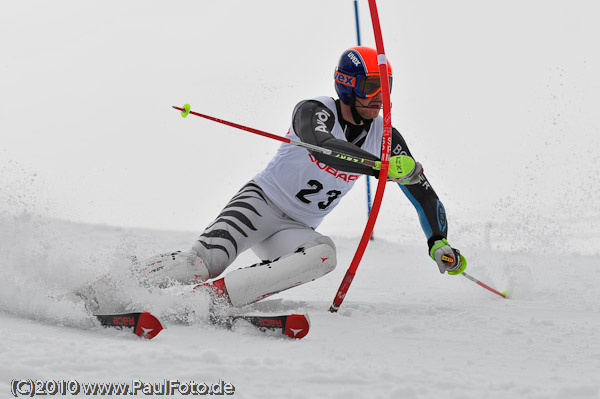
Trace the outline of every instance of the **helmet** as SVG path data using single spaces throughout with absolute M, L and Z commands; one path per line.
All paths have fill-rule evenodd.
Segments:
M 356 97 L 367 98 L 376 95 L 381 89 L 379 67 L 377 59 L 377 53 L 375 49 L 358 45 L 347 50 L 341 56 L 334 75 L 336 91 L 341 101 L 349 105 L 354 105 Z M 389 61 L 387 62 L 390 91 L 392 84 L 392 69 Z

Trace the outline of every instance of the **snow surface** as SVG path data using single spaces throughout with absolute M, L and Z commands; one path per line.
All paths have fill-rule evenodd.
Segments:
M 151 341 L 94 325 L 81 306 L 59 298 L 63 291 L 110 271 L 128 285 L 123 260 L 125 254 L 145 255 L 157 250 L 188 248 L 196 233 L 138 230 L 96 225 L 88 225 L 23 215 L 19 218 L 2 218 L 0 305 L 0 396 L 9 397 L 9 382 L 14 378 L 53 379 L 75 379 L 81 382 L 129 382 L 135 379 L 154 383 L 166 379 L 214 383 L 220 379 L 235 385 L 235 398 L 562 398 L 600 398 L 600 345 L 598 340 L 600 329 L 597 259 L 591 256 L 474 249 L 467 253 L 471 275 L 501 290 L 508 289 L 514 299 L 504 300 L 460 276 L 440 275 L 422 246 L 392 245 L 381 238 L 371 242 L 357 276 L 338 314 L 327 312 L 359 239 L 336 238 L 339 254 L 339 268 L 322 279 L 288 291 L 250 307 L 249 311 L 269 313 L 308 312 L 312 323 L 309 335 L 301 340 L 267 336 L 242 326 L 232 332 L 206 325 L 206 299 L 181 297 L 133 288 L 120 298 L 134 301 L 130 310 L 149 310 L 165 321 L 167 328 Z M 197 312 L 183 324 L 177 317 L 192 309 Z M 255 261 L 248 253 L 240 258 L 239 266 Z
M 165 2 L 143 0 L 113 1 L 1 1 L 0 15 L 0 289 L 0 398 L 9 397 L 8 385 L 13 378 L 74 379 L 87 382 L 174 379 L 212 382 L 221 378 L 235 385 L 238 398 L 600 398 L 598 239 L 600 235 L 600 162 L 598 14 L 600 3 L 595 0 L 568 2 L 557 0 L 483 2 L 476 0 L 378 1 L 386 52 L 394 68 L 393 123 L 403 134 L 449 213 L 450 241 L 467 256 L 470 274 L 500 290 L 511 290 L 514 299 L 504 300 L 462 277 L 441 276 L 429 258 L 413 207 L 396 187 L 388 187 L 375 233 L 345 301 L 337 315 L 327 311 L 354 253 L 365 222 L 364 181 L 358 185 L 318 229 L 337 241 L 339 265 L 330 275 L 267 300 L 250 310 L 270 313 L 309 312 L 313 324 L 309 336 L 300 341 L 264 336 L 251 330 L 225 331 L 206 325 L 206 300 L 138 289 L 127 271 L 127 257 L 188 248 L 231 196 L 272 158 L 279 143 L 202 120 L 183 119 L 169 107 L 190 102 L 194 110 L 282 135 L 289 127 L 291 111 L 298 101 L 320 95 L 334 95 L 332 75 L 339 53 L 356 42 L 352 0 L 306 0 L 299 2 L 230 0 Z M 109 272 L 128 290 L 113 295 L 114 304 L 131 301 L 135 309 L 151 310 L 169 327 L 151 342 L 96 326 L 80 305 L 61 298 L 62 293 Z M 374 46 L 366 1 L 360 1 L 363 44 Z M 245 253 L 233 267 L 249 265 L 255 258 Z

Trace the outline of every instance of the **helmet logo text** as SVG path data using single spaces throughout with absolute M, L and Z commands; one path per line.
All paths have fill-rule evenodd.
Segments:
M 354 65 L 358 67 L 361 63 L 357 56 L 352 52 L 350 52 L 348 53 L 348 57 L 354 64 Z
M 343 85 L 353 87 L 355 86 L 355 80 L 356 78 L 345 74 L 340 72 L 336 70 L 335 75 L 335 81 Z

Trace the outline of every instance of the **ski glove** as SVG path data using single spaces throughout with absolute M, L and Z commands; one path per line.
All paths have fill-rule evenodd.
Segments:
M 408 185 L 418 183 L 423 172 L 423 169 L 420 163 L 415 161 L 410 156 L 404 155 L 400 155 L 396 156 L 391 156 L 389 164 L 387 180 L 396 182 L 403 185 Z M 381 170 L 381 162 L 377 161 L 374 170 Z
M 457 275 L 462 273 L 467 268 L 467 262 L 464 256 L 460 254 L 460 251 L 451 247 L 445 238 L 441 240 L 436 240 L 431 248 L 430 253 L 431 258 L 436 262 L 441 273 L 448 272 L 449 275 Z

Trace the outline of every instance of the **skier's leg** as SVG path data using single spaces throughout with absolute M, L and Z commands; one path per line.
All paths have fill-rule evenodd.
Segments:
M 217 292 L 227 296 L 233 306 L 239 307 L 255 302 L 282 291 L 314 280 L 332 271 L 336 265 L 336 254 L 334 242 L 328 237 L 322 235 L 309 228 L 297 228 L 280 231 L 259 244 L 253 250 L 261 257 L 266 254 L 279 255 L 286 249 L 293 248 L 294 250 L 287 254 L 252 266 L 232 271 L 222 278 L 210 283 Z M 299 241 L 304 244 L 298 245 Z
M 286 228 L 288 223 L 293 222 L 267 198 L 263 191 L 251 181 L 247 184 L 234 196 L 217 217 L 205 230 L 200 236 L 190 251 L 161 254 L 142 262 L 143 271 L 149 283 L 153 285 L 163 286 L 173 282 L 186 284 L 199 283 L 218 276 L 234 261 L 239 254 L 270 236 L 282 228 Z
M 330 238 L 315 231 L 314 229 L 298 223 L 296 225 L 287 227 L 276 233 L 252 247 L 252 251 L 261 259 L 265 260 L 268 259 L 272 260 L 294 252 L 301 247 L 306 248 L 318 244 L 327 244 L 331 246 L 335 253 L 335 244 Z

